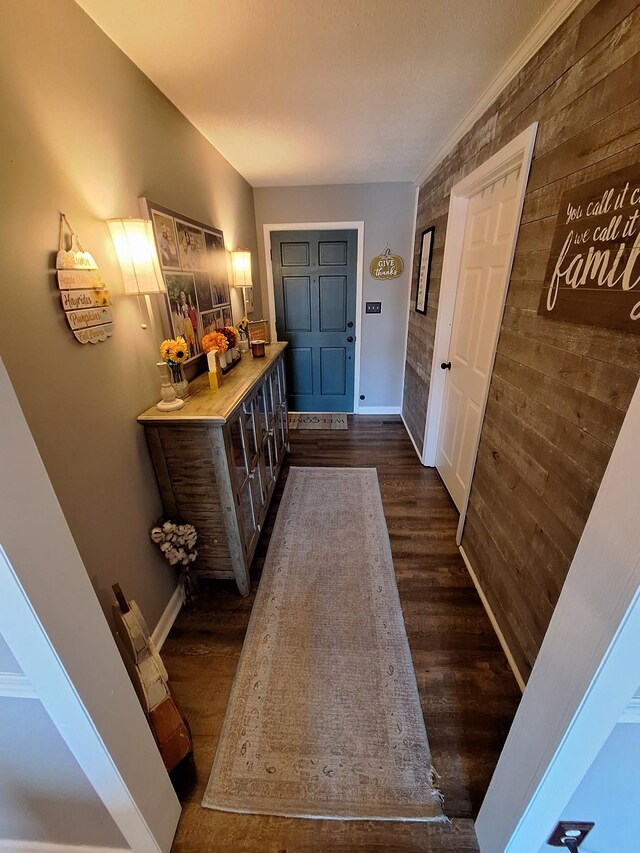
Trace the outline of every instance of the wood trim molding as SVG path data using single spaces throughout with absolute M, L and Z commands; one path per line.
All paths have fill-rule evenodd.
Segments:
M 178 585 L 174 591 L 158 622 L 151 635 L 151 638 L 158 651 L 161 649 L 184 603 L 184 596 L 182 586 Z
M 39 842 L 33 841 L 0 839 L 0 853 L 130 853 L 130 848 L 110 848 L 81 845 L 82 846 L 45 842 Z
M 503 650 L 507 658 L 510 667 L 521 691 L 524 692 L 526 687 L 526 683 L 517 665 L 514 657 L 482 588 L 475 572 L 463 547 L 460 545 L 459 550 L 476 589 L 486 612 L 489 618 Z
M 443 160 L 491 105 L 505 88 L 579 4 L 582 0 L 557 0 L 542 16 L 524 40 L 503 66 L 474 104 L 447 137 L 435 154 L 430 158 L 416 178 L 416 184 L 421 185 L 429 178 Z
M 640 723 L 640 696 L 636 696 L 631 701 L 621 716 L 619 722 L 622 723 Z
M 21 673 L 0 672 L 0 698 L 38 698 L 37 694 L 33 686 L 27 677 Z

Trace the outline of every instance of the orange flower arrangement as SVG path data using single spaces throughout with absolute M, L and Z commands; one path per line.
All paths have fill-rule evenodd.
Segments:
M 218 331 L 214 331 L 203 337 L 201 343 L 203 351 L 207 354 L 211 351 L 214 350 L 225 353 L 228 348 L 228 344 L 226 336 Z

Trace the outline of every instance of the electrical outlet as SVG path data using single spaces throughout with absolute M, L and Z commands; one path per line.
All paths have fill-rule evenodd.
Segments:
M 570 838 L 574 843 L 574 849 L 580 846 L 591 830 L 594 826 L 594 822 L 585 822 L 563 821 L 558 823 L 547 842 L 548 845 L 568 849 L 572 849 L 561 839 Z

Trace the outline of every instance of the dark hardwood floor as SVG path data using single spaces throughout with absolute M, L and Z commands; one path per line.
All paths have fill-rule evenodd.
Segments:
M 454 542 L 458 514 L 434 471 L 421 467 L 400 418 L 349 417 L 349 431 L 291 431 L 291 454 L 283 470 L 253 565 L 251 596 L 242 599 L 231 582 L 214 582 L 205 585 L 198 612 L 181 612 L 162 650 L 176 694 L 193 728 L 195 768 L 182 767 L 175 780 L 184 809 L 173 848 L 174 853 L 209 851 L 251 851 L 255 853 L 298 853 L 302 851 L 424 851 L 465 853 L 478 850 L 472 823 L 482 800 L 520 698 L 520 692 Z M 450 824 L 308 820 L 232 814 L 203 809 L 200 803 L 213 761 L 218 738 L 277 509 L 289 466 L 377 467 L 399 589 L 433 759 Z

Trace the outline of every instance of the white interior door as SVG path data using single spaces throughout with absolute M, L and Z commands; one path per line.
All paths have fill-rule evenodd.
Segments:
M 471 197 L 468 203 L 459 276 L 448 361 L 442 367 L 446 372 L 443 407 L 436 453 L 436 466 L 458 509 L 462 512 L 468 485 L 472 477 L 508 283 L 517 213 L 518 168 Z

